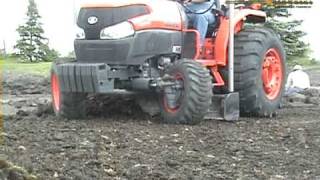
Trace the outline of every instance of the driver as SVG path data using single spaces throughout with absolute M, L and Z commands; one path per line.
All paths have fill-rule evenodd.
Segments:
M 193 28 L 195 28 L 200 34 L 201 46 L 205 45 L 204 44 L 206 34 L 208 29 L 208 25 L 210 24 L 214 24 L 216 22 L 215 17 L 211 11 L 207 9 L 213 4 L 211 3 L 215 3 L 215 0 L 185 0 L 186 6 L 185 10 Z M 202 14 L 197 14 L 190 12 L 190 10 L 197 13 L 200 13 L 205 11 L 208 10 L 208 11 Z M 211 8 L 215 8 L 215 5 L 214 7 Z

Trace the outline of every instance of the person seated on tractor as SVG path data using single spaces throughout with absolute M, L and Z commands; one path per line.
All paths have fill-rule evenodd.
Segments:
M 191 22 L 192 27 L 196 29 L 200 34 L 201 46 L 203 46 L 207 32 L 209 23 L 210 24 L 214 24 L 216 21 L 215 17 L 211 10 L 207 10 L 209 9 L 213 2 L 214 4 L 215 0 L 186 0 L 186 6 L 187 8 L 185 10 L 189 19 L 190 24 Z M 194 12 L 199 13 L 203 12 L 206 11 L 206 12 L 202 14 L 198 14 L 192 13 Z M 215 9 L 215 6 L 211 7 Z M 190 12 L 190 10 L 193 11 L 193 12 Z
M 305 90 L 306 89 L 310 88 L 310 80 L 308 75 L 305 71 L 304 73 L 302 66 L 298 65 L 295 65 L 292 72 L 290 73 L 289 73 L 286 86 L 286 91 L 285 95 L 288 96 L 289 96 L 295 93 L 299 93 Z

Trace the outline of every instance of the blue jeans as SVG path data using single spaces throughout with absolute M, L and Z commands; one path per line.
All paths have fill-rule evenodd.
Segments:
M 304 89 L 296 87 L 291 87 L 287 88 L 285 92 L 285 96 L 290 96 L 296 93 L 299 93 L 303 91 Z
M 187 14 L 187 15 L 192 26 L 194 28 L 198 31 L 199 31 L 200 35 L 201 45 L 203 45 L 205 40 L 205 37 L 207 33 L 209 23 L 210 24 L 214 24 L 215 22 L 215 17 L 211 11 L 209 11 L 203 14 Z

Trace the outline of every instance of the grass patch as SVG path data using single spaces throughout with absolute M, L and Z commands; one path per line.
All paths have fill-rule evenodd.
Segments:
M 43 62 L 35 63 L 19 62 L 16 58 L 12 57 L 11 57 L 4 59 L 0 56 L 0 69 L 2 70 L 6 70 L 21 73 L 26 73 L 40 75 L 45 76 L 49 76 L 50 72 L 51 64 L 51 62 Z M 287 60 L 287 64 L 290 70 L 294 65 L 298 64 L 302 65 L 305 69 L 320 69 L 320 65 L 319 61 L 314 61 L 307 58 L 295 58 L 288 61 Z
M 49 76 L 50 69 L 51 65 L 51 62 L 46 62 L 32 63 L 18 62 L 18 60 L 13 58 L 9 58 L 5 59 L 0 58 L 0 65 L 2 70 L 6 70 L 20 73 L 24 73 L 35 74 L 45 76 Z

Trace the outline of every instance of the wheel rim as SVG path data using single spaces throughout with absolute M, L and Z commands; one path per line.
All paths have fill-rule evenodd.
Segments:
M 53 101 L 54 108 L 58 111 L 60 110 L 60 88 L 58 76 L 54 73 L 51 76 L 51 89 L 52 93 Z
M 163 102 L 165 110 L 170 113 L 176 113 L 179 109 L 181 107 L 183 96 L 184 98 L 184 82 L 182 74 L 176 74 L 174 77 L 175 85 L 164 88 L 163 95 Z
M 262 78 L 264 91 L 268 99 L 273 100 L 277 98 L 281 90 L 283 78 L 282 65 L 282 61 L 280 55 L 276 49 L 272 48 L 267 51 L 263 62 L 262 73 Z

